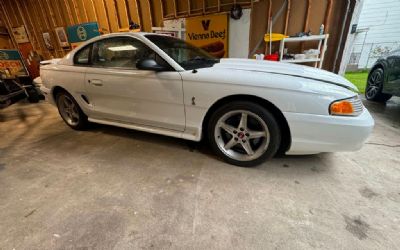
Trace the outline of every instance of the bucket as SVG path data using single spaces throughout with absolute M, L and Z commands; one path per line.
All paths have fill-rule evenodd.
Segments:
M 273 54 L 269 55 L 265 55 L 264 57 L 264 60 L 275 61 L 279 61 L 279 55 L 277 54 Z

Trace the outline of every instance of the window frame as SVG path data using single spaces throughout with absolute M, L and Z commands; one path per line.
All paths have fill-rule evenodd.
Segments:
M 92 59 L 91 61 L 92 55 L 93 42 L 89 44 L 80 49 L 76 52 L 74 53 L 73 62 L 74 66 L 85 67 L 90 67 L 92 64 Z M 77 60 L 78 54 L 84 50 L 88 48 L 89 46 L 88 62 L 86 63 L 78 63 Z
M 155 55 L 157 57 L 164 61 L 165 64 L 169 66 L 170 70 L 167 72 L 176 71 L 171 65 L 170 63 L 169 63 L 157 53 L 157 52 L 144 42 L 137 38 L 128 36 L 117 36 L 115 37 L 109 37 L 102 39 L 97 40 L 91 43 L 89 65 L 85 65 L 85 66 L 89 66 L 93 68 L 115 69 L 126 70 L 140 70 L 140 69 L 128 67 L 112 67 L 108 66 L 94 65 L 93 62 L 93 49 L 96 43 L 101 42 L 103 42 L 109 40 L 117 39 L 121 39 L 121 38 L 142 43 L 146 48 L 152 51 Z

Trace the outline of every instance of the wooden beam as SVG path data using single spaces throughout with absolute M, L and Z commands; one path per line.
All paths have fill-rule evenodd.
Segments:
M 32 45 L 35 50 L 42 50 L 41 41 L 40 43 L 39 37 L 37 34 L 36 29 L 33 28 L 33 36 L 31 35 L 30 30 L 28 27 L 28 23 L 25 17 L 28 17 L 30 20 L 29 13 L 30 12 L 26 12 L 27 14 L 23 13 L 22 6 L 25 6 L 19 3 L 19 0 L 15 0 L 16 5 L 18 10 L 21 15 L 22 20 L 24 24 L 26 31 L 28 35 L 31 39 L 34 39 L 34 42 L 31 41 Z M 32 24 L 32 22 L 28 22 L 31 24 Z
M 172 0 L 173 8 L 174 12 L 174 16 L 176 19 L 177 15 L 177 11 L 178 13 L 177 7 L 176 0 Z
M 83 12 L 84 18 L 85 20 L 83 21 L 87 22 L 89 21 L 89 20 L 86 7 L 84 3 L 85 0 L 81 0 L 83 1 L 80 1 Z
M 291 8 L 291 0 L 286 0 L 288 1 L 287 4 L 287 8 L 285 22 L 284 30 L 284 34 L 287 35 L 289 21 Z
M 78 23 L 78 24 L 82 22 L 82 21 L 79 14 L 79 10 L 75 0 L 71 0 L 73 7 L 74 12 L 76 17 L 76 19 Z
M 163 0 L 159 0 L 160 4 L 161 12 L 161 16 L 163 20 L 164 18 L 164 1 Z
M 305 17 L 304 28 L 304 32 L 307 32 L 309 29 L 309 21 L 311 10 L 312 0 L 308 0 L 307 3 L 307 9 Z
M 37 2 L 32 3 L 32 0 L 29 0 L 27 1 L 29 5 L 28 8 L 31 10 L 33 10 L 33 16 L 36 18 L 33 18 L 33 25 L 32 23 L 33 28 L 36 28 L 38 33 L 39 33 L 40 39 L 40 41 L 43 45 L 43 49 L 42 51 L 43 55 L 48 55 L 48 57 L 54 57 L 53 55 L 46 47 L 43 40 L 42 33 L 46 30 L 45 28 L 46 24 L 43 21 L 41 17 L 41 15 L 38 11 L 38 9 Z
M 332 9 L 332 0 L 326 0 L 328 1 L 327 5 L 326 14 L 325 12 L 325 17 L 324 21 L 325 27 L 324 26 L 325 32 L 323 33 L 329 33 L 329 31 L 328 31 L 330 27 L 330 20 Z
M 119 30 L 119 26 L 117 14 L 117 11 L 114 4 L 114 0 L 105 0 L 106 6 L 105 11 L 106 9 L 108 20 L 109 20 L 110 28 L 111 28 L 110 32 L 118 32 Z
M 10 20 L 7 14 L 6 14 L 7 12 L 4 5 L 3 1 L 0 1 L 0 6 L 2 10 L 5 23 L 13 45 L 15 47 L 13 48 L 18 48 L 18 44 L 15 39 L 12 32 L 12 25 Z
M 102 31 L 103 33 L 107 32 L 111 32 L 110 26 L 108 18 L 107 9 L 105 8 L 104 1 L 102 0 L 93 0 L 95 12 L 96 13 L 97 21 L 99 25 L 99 27 Z
M 64 5 L 66 8 L 68 16 L 69 22 L 71 25 L 74 24 L 74 18 L 73 18 L 71 9 L 68 3 L 67 4 L 67 0 L 63 0 L 64 4 Z
M 53 51 L 49 52 L 52 53 L 52 52 L 54 53 L 56 57 L 60 57 L 59 54 L 60 51 L 56 48 L 58 47 L 59 49 L 59 44 L 54 44 L 54 43 L 56 40 L 55 36 L 54 38 L 54 33 L 51 31 L 53 30 L 51 26 L 49 18 L 46 14 L 45 6 L 43 5 L 42 0 L 38 0 L 37 2 L 39 6 L 40 11 L 46 27 L 45 31 L 48 33 L 49 33 L 52 43 L 53 47 Z M 43 38 L 42 36 L 42 40 L 43 42 Z M 63 55 L 63 53 L 60 54 Z M 47 47 L 46 48 L 47 50 Z
M 120 29 L 127 30 L 129 30 L 129 20 L 130 20 L 128 12 L 126 7 L 126 3 L 125 0 L 116 0 L 117 14 L 118 14 L 119 22 Z
M 49 11 L 50 16 L 50 20 L 52 21 L 54 27 L 57 27 L 57 21 L 56 21 L 54 13 L 50 5 L 49 0 L 45 0 L 45 2 Z

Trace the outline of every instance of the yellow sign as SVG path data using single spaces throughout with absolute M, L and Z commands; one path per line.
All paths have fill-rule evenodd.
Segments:
M 213 15 L 197 17 L 189 18 L 186 19 L 186 40 L 197 47 L 201 47 L 212 55 L 218 58 L 227 57 L 228 55 L 228 16 L 225 14 L 218 15 Z

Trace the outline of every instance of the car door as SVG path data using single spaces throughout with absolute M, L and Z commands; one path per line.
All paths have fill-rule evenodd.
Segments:
M 90 67 L 89 62 L 90 62 L 89 58 L 90 56 L 91 46 L 90 44 L 78 50 L 74 55 L 73 61 L 73 65 L 62 65 L 61 67 L 57 67 L 59 71 L 54 74 L 43 74 L 47 77 L 49 77 L 50 82 L 57 84 L 64 88 L 72 95 L 79 105 L 87 115 L 91 116 L 91 109 L 90 105 L 86 102 L 84 98 L 86 90 L 85 87 L 85 76 L 87 67 Z
M 387 62 L 388 65 L 387 70 L 387 83 L 385 87 L 384 85 L 384 92 L 385 92 L 398 96 L 400 96 L 400 50 L 398 50 L 393 52 L 389 57 L 388 55 Z
M 94 118 L 118 121 L 181 131 L 185 130 L 185 117 L 183 101 L 183 93 L 182 80 L 180 74 L 174 70 L 161 72 L 136 69 L 136 64 L 139 60 L 147 58 L 157 58 L 162 61 L 153 50 L 137 39 L 130 37 L 113 37 L 94 42 L 91 55 L 91 67 L 87 68 L 85 80 L 87 93 L 94 110 Z

